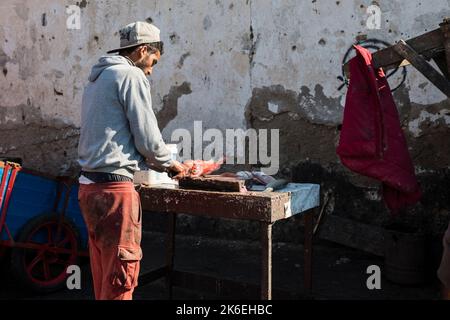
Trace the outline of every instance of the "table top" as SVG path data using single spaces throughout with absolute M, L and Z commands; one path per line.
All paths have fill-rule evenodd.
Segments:
M 315 184 L 297 184 L 291 183 L 281 190 L 273 192 L 248 192 L 244 193 L 230 192 L 221 192 L 194 190 L 180 189 L 172 185 L 140 186 L 136 188 L 141 197 L 142 207 L 143 211 L 184 214 L 209 217 L 249 220 L 268 222 L 272 223 L 276 221 L 288 218 L 306 211 L 320 205 L 320 186 Z

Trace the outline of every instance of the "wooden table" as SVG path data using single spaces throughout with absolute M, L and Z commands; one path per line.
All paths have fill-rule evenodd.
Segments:
M 296 214 L 303 213 L 305 221 L 304 258 L 305 263 L 304 282 L 309 292 L 312 288 L 312 248 L 313 226 L 313 213 L 318 207 L 319 185 L 304 185 L 314 187 L 308 192 L 318 199 L 312 202 L 306 207 L 299 207 L 299 201 L 301 197 L 308 197 L 308 193 L 301 195 L 296 192 L 258 192 L 238 193 L 191 190 L 184 190 L 165 185 L 148 187 L 141 186 L 137 188 L 141 198 L 143 213 L 155 212 L 168 214 L 169 220 L 166 257 L 166 266 L 141 275 L 139 282 L 141 286 L 165 276 L 169 295 L 171 299 L 174 274 L 179 276 L 184 273 L 174 270 L 176 215 L 183 214 L 205 217 L 258 221 L 261 227 L 261 284 L 260 291 L 262 300 L 272 300 L 272 225 L 277 221 L 289 218 Z M 219 280 L 206 277 L 202 280 L 216 280 L 216 287 Z

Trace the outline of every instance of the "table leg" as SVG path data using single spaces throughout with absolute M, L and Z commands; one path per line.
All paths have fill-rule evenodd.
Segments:
M 168 299 L 171 300 L 172 298 L 172 280 L 174 265 L 175 243 L 175 238 L 176 218 L 176 214 L 168 214 L 168 230 L 166 242 L 166 265 L 167 269 L 166 280 L 166 286 L 168 294 Z
M 312 256 L 313 250 L 312 246 L 313 238 L 313 210 L 310 210 L 304 214 L 305 221 L 304 242 L 304 286 L 308 293 L 311 293 L 312 289 Z
M 262 249 L 261 266 L 261 300 L 272 300 L 272 223 L 261 222 L 261 245 Z

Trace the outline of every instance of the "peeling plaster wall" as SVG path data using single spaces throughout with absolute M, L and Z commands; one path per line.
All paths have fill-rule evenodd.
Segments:
M 91 67 L 105 51 L 118 46 L 118 29 L 131 21 L 151 18 L 161 29 L 166 52 L 151 79 L 154 106 L 165 138 L 169 141 L 172 131 L 178 128 L 193 129 L 193 121 L 202 120 L 204 128 L 280 128 L 280 158 L 284 174 L 302 177 L 298 170 L 305 170 L 305 164 L 319 165 L 323 170 L 341 175 L 360 190 L 371 190 L 377 186 L 373 181 L 354 175 L 341 167 L 335 154 L 346 91 L 338 77 L 342 75 L 341 65 L 345 55 L 357 37 L 382 40 L 392 43 L 402 38 L 407 39 L 436 28 L 445 16 L 450 16 L 450 0 L 377 1 L 382 11 L 381 30 L 370 30 L 366 27 L 368 0 L 312 1 L 285 0 L 281 1 L 266 0 L 134 1 L 92 0 L 88 1 L 24 0 L 3 0 L 0 6 L 0 80 L 0 156 L 23 157 L 25 166 L 53 174 L 76 173 L 76 149 L 80 119 L 80 107 L 82 91 Z M 418 172 L 433 184 L 433 177 L 442 179 L 442 170 L 448 170 L 450 161 L 450 101 L 412 67 L 408 67 L 406 80 L 394 94 Z M 78 5 L 81 9 L 81 30 L 67 30 L 67 5 Z M 430 200 L 429 207 L 449 213 L 448 201 L 434 202 Z M 389 79 L 393 87 L 401 83 L 402 75 L 400 71 Z

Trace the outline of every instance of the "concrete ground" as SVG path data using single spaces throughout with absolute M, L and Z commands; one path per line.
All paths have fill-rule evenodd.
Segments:
M 359 299 L 368 300 L 390 299 L 399 300 L 439 300 L 439 284 L 435 282 L 420 286 L 408 287 L 394 284 L 382 277 L 381 290 L 367 290 L 366 281 L 369 276 L 366 272 L 368 265 L 379 265 L 383 273 L 383 260 L 377 257 L 330 243 L 319 241 L 314 246 L 313 291 L 312 296 L 303 295 L 303 246 L 281 243 L 274 244 L 273 253 L 273 287 L 292 292 L 305 299 L 330 300 L 328 299 L 349 300 Z M 224 241 L 207 238 L 179 236 L 176 242 L 176 269 L 240 281 L 245 281 L 258 284 L 260 275 L 260 266 L 259 261 L 260 251 L 258 242 Z M 84 300 L 93 298 L 88 263 L 82 264 L 82 289 L 72 291 L 66 290 L 44 295 L 35 294 L 19 288 L 4 265 L 0 278 L 0 299 Z M 144 258 L 142 262 L 142 272 L 161 266 L 164 262 L 164 234 L 145 232 L 143 239 Z M 135 294 L 136 300 L 166 300 L 166 293 L 163 279 L 151 284 L 137 288 Z M 195 300 L 214 300 L 222 298 L 210 293 L 196 292 L 175 287 L 173 299 L 180 300 L 188 299 Z M 251 299 L 258 299 L 258 296 L 241 297 L 237 292 L 236 295 L 228 298 Z

